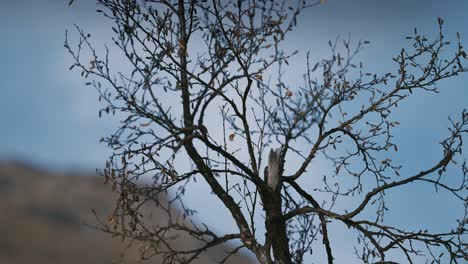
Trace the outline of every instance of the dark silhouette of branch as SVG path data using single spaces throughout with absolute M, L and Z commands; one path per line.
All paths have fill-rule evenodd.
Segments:
M 461 263 L 467 260 L 465 236 L 467 219 L 467 164 L 461 161 L 463 140 L 468 132 L 468 112 L 463 111 L 460 118 L 450 120 L 449 134 L 442 142 L 441 160 L 409 176 L 400 176 L 402 167 L 390 158 L 398 154 L 398 142 L 394 142 L 393 131 L 399 124 L 392 113 L 410 97 L 423 93 L 438 93 L 437 86 L 442 80 L 455 77 L 468 71 L 466 64 L 467 55 L 458 39 L 452 44 L 443 34 L 443 19 L 438 19 L 438 32 L 431 38 L 416 31 L 407 38 L 410 45 L 394 57 L 395 72 L 379 74 L 370 72 L 355 58 L 369 42 L 338 38 L 329 42 L 331 54 L 322 60 L 312 61 L 308 50 L 304 70 L 304 84 L 294 88 L 284 80 L 290 61 L 298 52 L 284 49 L 283 42 L 300 20 L 299 13 L 324 1 L 269 1 L 127 0 L 98 0 L 99 12 L 113 23 L 113 45 L 99 52 L 92 42 L 92 36 L 76 25 L 76 40 L 66 33 L 65 47 L 75 62 L 69 69 L 78 70 L 88 85 L 97 89 L 103 107 L 98 114 L 117 114 L 121 121 L 116 131 L 100 140 L 114 150 L 101 173 L 118 197 L 113 211 L 106 221 L 99 218 L 98 228 L 121 238 L 144 243 L 143 259 L 161 255 L 166 263 L 194 263 L 205 251 L 228 242 L 235 246 L 218 261 L 226 264 L 233 255 L 244 250 L 252 252 L 260 263 L 303 263 L 317 254 L 325 256 L 328 263 L 334 263 L 336 251 L 331 222 L 348 226 L 357 243 L 350 245 L 362 263 L 395 263 L 389 258 L 397 256 L 415 264 L 421 258 L 438 263 Z M 425 230 L 408 230 L 389 224 L 383 219 L 393 190 L 416 184 L 431 184 L 438 190 L 449 193 L 466 213 L 457 220 L 458 227 L 445 232 Z M 204 224 L 188 220 L 198 212 L 186 206 L 184 198 L 196 181 L 202 182 L 225 212 L 238 230 L 225 234 L 218 234 Z M 166 214 L 164 223 L 153 223 L 147 209 L 156 206 Z M 319 159 L 331 163 L 329 170 L 319 172 L 309 170 Z M 198 242 L 189 248 L 176 245 L 178 240 Z M 461 166 L 461 173 L 457 174 L 450 168 Z M 313 245 L 320 239 L 323 247 Z M 323 177 L 321 182 L 314 181 L 319 175 Z M 177 214 L 176 207 L 184 213 Z

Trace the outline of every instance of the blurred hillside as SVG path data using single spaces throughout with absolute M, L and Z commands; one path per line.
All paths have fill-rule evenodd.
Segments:
M 127 244 L 121 242 L 119 238 L 113 238 L 109 235 L 86 226 L 82 223 L 97 223 L 90 209 L 95 209 L 99 216 L 105 217 L 110 213 L 114 200 L 109 186 L 104 185 L 102 179 L 91 175 L 51 172 L 12 162 L 0 162 L 0 263 L 16 264 L 25 263 L 43 264 L 124 263 L 137 263 L 137 249 L 133 247 L 127 248 Z M 220 246 L 208 252 L 200 258 L 199 263 L 215 263 L 223 258 L 225 252 L 231 249 L 226 246 Z M 246 256 L 238 256 L 230 259 L 229 263 L 252 263 Z M 160 259 L 154 258 L 144 263 L 161 263 Z M 196 243 L 184 241 L 183 245 Z

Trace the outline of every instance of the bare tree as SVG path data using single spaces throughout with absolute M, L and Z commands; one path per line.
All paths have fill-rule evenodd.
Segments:
M 391 132 L 400 123 L 392 118 L 392 111 L 417 92 L 437 92 L 436 83 L 468 71 L 464 63 L 467 56 L 459 40 L 452 45 L 443 35 L 443 19 L 438 19 L 438 33 L 432 39 L 417 32 L 407 38 L 412 45 L 394 57 L 396 73 L 371 74 L 354 58 L 368 42 L 330 41 L 331 56 L 313 63 L 308 55 L 304 67 L 304 85 L 294 88 L 283 81 L 289 59 L 298 52 L 284 50 L 282 42 L 296 25 L 301 11 L 321 3 L 317 1 L 219 0 L 206 1 L 98 0 L 99 12 L 113 22 L 114 44 L 123 54 L 130 66 L 130 72 L 113 72 L 109 48 L 102 54 L 96 51 L 89 34 L 77 26 L 77 43 L 71 45 L 67 36 L 65 46 L 74 58 L 73 67 L 96 88 L 105 104 L 100 113 L 121 113 L 122 120 L 116 132 L 103 139 L 114 151 L 102 173 L 119 195 L 113 215 L 103 226 L 104 231 L 145 243 L 144 257 L 161 254 L 166 263 L 190 263 L 209 248 L 232 241 L 239 246 L 220 260 L 222 264 L 241 249 L 251 251 L 260 263 L 303 263 L 306 255 L 324 254 L 329 264 L 334 262 L 334 244 L 329 232 L 330 222 L 345 224 L 352 235 L 357 233 L 355 248 L 357 256 L 365 263 L 393 263 L 389 256 L 403 256 L 411 264 L 420 256 L 437 263 L 460 263 L 466 261 L 467 185 L 468 166 L 462 161 L 462 140 L 468 131 L 468 112 L 464 111 L 459 118 L 452 120 L 447 137 L 441 143 L 440 161 L 413 175 L 400 175 L 401 167 L 390 159 L 398 149 Z M 458 228 L 441 233 L 424 230 L 409 230 L 385 224 L 384 213 L 393 189 L 416 184 L 430 184 L 454 196 L 466 213 L 458 219 Z M 194 180 L 202 180 L 211 190 L 210 195 L 219 200 L 238 227 L 233 234 L 218 234 L 203 224 L 188 221 L 185 217 L 195 212 L 184 205 L 183 196 Z M 168 223 L 157 225 L 145 222 L 143 205 L 160 206 L 168 214 Z M 334 169 L 325 173 L 322 182 L 303 183 L 321 176 L 308 170 L 320 158 L 332 163 Z M 175 233 L 201 241 L 202 247 L 186 249 L 176 248 L 172 242 Z M 460 173 L 447 173 L 447 167 L 461 165 Z M 323 244 L 323 254 L 313 250 L 317 241 Z M 173 207 L 183 208 L 185 215 L 173 215 Z M 152 179 L 152 183 L 138 181 L 141 176 Z M 170 200 L 162 200 L 160 194 L 169 194 Z M 292 161 L 301 165 L 291 166 Z

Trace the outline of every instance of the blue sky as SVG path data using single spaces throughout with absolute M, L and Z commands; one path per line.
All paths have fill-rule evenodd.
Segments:
M 0 117 L 5 123 L 0 132 L 0 156 L 4 158 L 21 158 L 48 166 L 90 168 L 99 167 L 107 153 L 105 145 L 95 143 L 112 129 L 112 120 L 98 119 L 96 93 L 92 88 L 84 86 L 78 75 L 67 70 L 71 60 L 63 47 L 64 33 L 76 24 L 99 36 L 98 45 L 110 41 L 110 30 L 105 20 L 96 14 L 93 1 L 78 1 L 70 8 L 65 0 L 35 1 L 31 0 L 5 1 L 0 11 L 0 28 L 3 36 L 0 45 L 0 52 L 2 59 L 0 85 L 2 92 L 0 99 Z M 347 37 L 349 33 L 354 40 L 367 39 L 372 43 L 363 53 L 362 59 L 377 72 L 393 69 L 389 59 L 407 44 L 403 38 L 415 27 L 429 34 L 436 29 L 436 17 L 441 16 L 446 20 L 447 31 L 453 38 L 456 31 L 461 31 L 463 39 L 467 40 L 468 32 L 463 34 L 468 21 L 464 14 L 468 7 L 467 1 L 403 1 L 363 0 L 349 1 L 331 0 L 324 5 L 310 9 L 304 13 L 298 28 L 290 37 L 291 48 L 302 51 L 311 50 L 313 58 L 319 58 L 326 54 L 326 42 L 338 36 Z M 433 121 L 436 116 L 441 122 L 445 122 L 447 115 L 463 108 L 464 100 L 463 77 L 445 83 L 447 87 L 440 95 L 421 97 L 410 104 L 402 117 L 414 124 L 415 119 L 427 118 Z M 439 105 L 422 116 L 416 110 L 431 102 Z M 417 130 L 407 128 L 406 133 Z M 298 67 L 302 63 L 298 57 Z
M 109 152 L 106 146 L 98 143 L 99 139 L 112 131 L 118 121 L 108 117 L 98 119 L 98 103 L 96 91 L 85 85 L 77 73 L 68 71 L 71 60 L 63 46 L 65 30 L 72 29 L 73 24 L 78 24 L 95 36 L 96 44 L 110 43 L 111 31 L 108 22 L 94 12 L 95 8 L 93 1 L 78 0 L 69 8 L 67 0 L 19 0 L 4 2 L 0 9 L 0 31 L 2 35 L 0 43 L 0 119 L 2 123 L 0 131 L 0 159 L 23 159 L 42 166 L 59 169 L 94 169 L 102 166 Z M 436 17 L 444 17 L 447 36 L 455 40 L 455 32 L 460 31 L 462 35 L 462 42 L 468 45 L 468 1 L 460 0 L 445 1 L 425 0 L 404 1 L 368 0 L 330 0 L 325 4 L 308 10 L 303 14 L 298 27 L 287 42 L 290 48 L 301 51 L 293 64 L 292 73 L 301 71 L 304 67 L 304 55 L 307 50 L 312 51 L 312 58 L 320 58 L 327 54 L 327 42 L 339 35 L 346 38 L 349 34 L 353 40 L 368 39 L 372 44 L 362 53 L 361 58 L 372 71 L 381 72 L 394 70 L 391 58 L 408 45 L 405 38 L 416 27 L 422 32 L 433 34 L 437 28 Z M 405 171 L 409 173 L 428 166 L 439 158 L 439 141 L 447 135 L 448 115 L 458 115 L 468 104 L 467 75 L 440 83 L 441 94 L 417 94 L 414 98 L 407 100 L 395 114 L 401 125 L 396 132 L 396 137 L 400 144 L 399 155 L 394 158 L 405 166 Z M 411 213 L 417 215 L 416 220 L 408 225 L 415 226 L 420 223 L 418 219 L 432 219 L 427 225 L 436 227 L 448 224 L 446 215 L 459 214 L 459 209 L 441 198 L 444 194 L 427 197 L 421 195 L 426 191 L 433 191 L 429 188 L 407 189 L 394 193 L 392 197 L 394 214 L 389 216 L 391 221 L 400 222 L 401 216 Z M 446 213 L 433 214 L 408 201 L 417 201 L 428 204 L 444 206 Z M 210 204 L 208 198 L 195 201 L 193 206 Z M 216 223 L 214 218 L 207 217 L 207 222 Z M 294 74 L 287 77 L 294 80 Z
M 98 144 L 99 136 L 109 132 L 110 122 L 96 119 L 98 106 L 95 91 L 83 88 L 81 79 L 67 70 L 71 60 L 63 47 L 65 31 L 75 23 L 86 24 L 95 29 L 94 25 L 99 23 L 93 9 L 93 2 L 87 1 L 90 5 L 79 8 L 69 8 L 66 1 L 7 1 L 0 10 L 1 30 L 3 35 L 0 50 L 2 58 L 0 85 L 3 94 L 0 100 L 0 118 L 5 121 L 0 134 L 0 155 L 5 158 L 20 158 L 48 167 L 92 169 L 100 165 L 107 154 L 105 146 Z

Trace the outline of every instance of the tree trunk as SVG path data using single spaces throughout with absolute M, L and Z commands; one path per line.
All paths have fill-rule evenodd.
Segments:
M 271 245 L 273 252 L 273 256 L 276 264 L 288 264 L 292 263 L 291 258 L 289 247 L 289 240 L 287 234 L 286 223 L 285 223 L 281 208 L 282 203 L 281 194 L 279 190 L 277 191 L 269 191 L 265 196 L 264 202 L 264 206 L 266 213 L 266 218 L 265 223 L 267 231 L 266 235 L 266 239 L 267 243 L 271 243 Z

